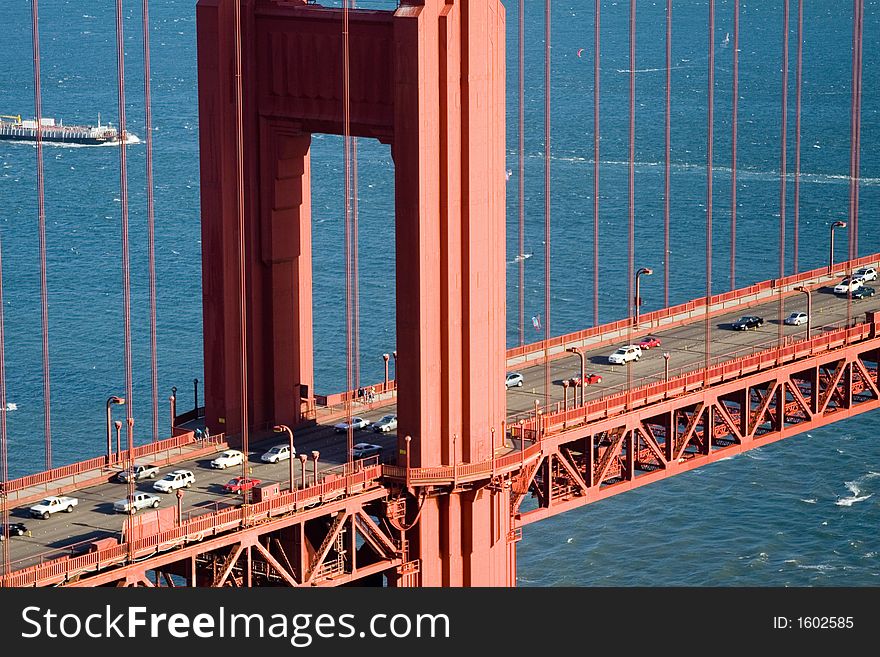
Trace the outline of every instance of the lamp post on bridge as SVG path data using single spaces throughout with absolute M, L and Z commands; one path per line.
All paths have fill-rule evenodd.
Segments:
M 567 411 L 568 409 L 568 389 L 570 386 L 570 379 L 564 379 L 562 384 L 564 391 L 564 410 Z M 575 399 L 577 399 L 576 392 L 575 393 Z
M 118 461 L 121 456 L 121 444 L 120 433 L 122 426 L 122 422 L 118 420 L 114 424 L 116 432 L 116 458 Z
M 665 374 L 665 381 L 668 382 L 669 378 L 669 361 L 671 354 L 668 352 L 664 352 L 663 355 L 665 362 L 665 366 L 664 370 Z
M 833 272 L 834 260 L 834 246 L 835 234 L 834 232 L 836 228 L 846 228 L 848 223 L 838 220 L 832 223 L 830 227 L 829 261 L 828 270 L 829 275 Z
M 288 434 L 289 442 L 289 488 L 292 493 L 294 489 L 294 469 L 293 462 L 295 453 L 294 448 L 294 438 L 292 430 L 287 425 L 277 425 L 273 427 L 274 432 L 278 433 L 285 432 Z
M 635 307 L 634 316 L 634 325 L 638 325 L 639 321 L 641 300 L 640 295 L 640 277 L 643 275 L 649 276 L 653 274 L 653 270 L 651 268 L 643 267 L 636 272 L 635 279 L 635 296 L 634 303 Z
M 581 369 L 580 370 L 580 405 L 583 406 L 585 402 L 585 356 L 583 352 L 573 347 L 565 349 L 569 352 L 579 356 Z
M 398 355 L 396 350 L 394 350 L 391 355 L 394 360 L 394 384 L 395 390 L 397 387 L 397 379 L 398 359 Z
M 390 355 L 387 353 L 383 353 L 382 356 L 384 363 L 384 387 L 383 392 L 386 392 L 388 390 L 389 378 L 389 365 Z
M 317 485 L 318 461 L 320 455 L 319 451 L 315 450 L 311 452 L 311 456 L 313 461 L 313 485 Z
M 811 291 L 804 286 L 799 286 L 793 289 L 801 292 L 805 294 L 807 298 L 807 311 L 806 334 L 807 340 L 809 340 L 811 336 L 812 305 L 811 298 Z
M 114 405 L 120 405 L 125 404 L 125 399 L 118 396 L 112 396 L 107 399 L 106 406 L 106 421 L 107 443 L 107 458 L 109 463 L 112 452 L 112 431 L 111 424 L 112 426 L 111 407 Z
M 309 457 L 305 454 L 300 454 L 298 457 L 301 463 L 301 472 L 302 488 L 305 489 L 306 487 L 306 463 Z

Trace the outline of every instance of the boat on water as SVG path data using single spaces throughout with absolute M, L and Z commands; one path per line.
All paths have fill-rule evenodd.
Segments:
M 118 130 L 111 125 L 102 125 L 99 114 L 97 126 L 85 125 L 64 125 L 62 121 L 57 121 L 53 118 L 41 118 L 40 123 L 40 129 L 42 141 L 60 143 L 88 145 L 98 145 L 110 143 L 119 143 L 120 137 Z M 20 115 L 0 115 L 0 140 L 15 141 L 36 141 L 38 130 L 37 120 L 23 120 Z

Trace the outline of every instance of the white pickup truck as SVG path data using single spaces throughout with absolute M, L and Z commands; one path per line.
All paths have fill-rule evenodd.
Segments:
M 52 496 L 44 499 L 29 509 L 31 516 L 37 518 L 48 519 L 50 515 L 59 511 L 72 512 L 74 507 L 78 505 L 78 499 L 64 496 L 60 497 L 56 496 Z

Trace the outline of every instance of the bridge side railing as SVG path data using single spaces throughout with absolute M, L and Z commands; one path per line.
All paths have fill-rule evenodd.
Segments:
M 80 475 L 98 470 L 108 469 L 113 465 L 126 462 L 129 453 L 125 450 L 120 455 L 118 460 L 108 461 L 107 455 L 59 467 L 10 480 L 4 484 L 0 481 L 0 491 L 7 494 L 33 487 L 49 484 L 67 478 L 75 478 Z M 190 430 L 183 434 L 162 440 L 138 446 L 133 449 L 133 458 L 137 459 L 184 448 L 200 442 L 205 445 L 222 443 L 225 439 L 222 433 L 199 441 Z

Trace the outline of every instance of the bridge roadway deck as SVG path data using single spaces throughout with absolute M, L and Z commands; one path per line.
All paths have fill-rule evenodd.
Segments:
M 10 559 L 13 570 L 67 553 L 66 546 L 118 534 L 125 522 L 125 516 L 113 512 L 112 503 L 126 496 L 126 485 L 106 483 L 70 493 L 79 498 L 79 506 L 72 514 L 59 513 L 47 520 L 30 519 L 26 507 L 11 509 L 11 522 L 25 522 L 32 536 L 12 537 L 10 544 Z M 670 375 L 701 369 L 704 362 L 704 320 L 698 319 L 691 323 L 652 333 L 662 340 L 662 346 L 646 353 L 640 361 L 632 365 L 632 385 L 637 386 L 664 377 L 664 351 L 670 353 Z M 758 331 L 731 331 L 726 326 L 743 314 L 742 310 L 712 318 L 711 326 L 712 360 L 727 360 L 773 346 L 778 339 L 777 302 L 771 301 L 753 307 L 747 312 L 765 317 L 765 324 Z M 240 504 L 238 497 L 223 492 L 221 485 L 241 472 L 239 467 L 223 471 L 209 469 L 210 455 L 163 468 L 162 473 L 178 468 L 192 469 L 197 483 L 184 494 L 181 505 L 184 516 L 215 510 L 217 504 Z M 296 444 L 299 454 L 320 450 L 319 473 L 345 461 L 346 440 L 328 425 L 318 425 L 296 431 Z M 626 367 L 608 365 L 607 357 L 617 346 L 609 346 L 586 351 L 587 373 L 601 374 L 603 383 L 586 387 L 586 399 L 591 400 L 626 388 Z M 511 417 L 533 410 L 536 399 L 543 404 L 544 366 L 537 365 L 522 369 L 524 386 L 508 391 L 508 412 Z M 288 482 L 289 463 L 263 464 L 258 457 L 269 447 L 284 441 L 276 434 L 263 433 L 254 437 L 249 459 L 252 475 L 265 481 Z M 813 335 L 818 334 L 825 327 L 838 327 L 847 319 L 847 302 L 822 289 L 813 292 Z M 580 374 L 580 360 L 572 355 L 551 361 L 551 404 L 561 403 L 563 395 L 561 380 Z M 391 454 L 396 435 L 360 432 L 354 440 L 380 444 Z M 867 310 L 880 310 L 880 296 L 852 303 L 852 316 L 859 321 Z M 800 295 L 786 299 L 786 313 L 805 309 L 806 297 Z M 805 335 L 805 326 L 783 326 L 783 336 Z M 393 409 L 392 404 L 362 414 L 372 420 Z M 176 505 L 175 494 L 163 496 L 163 507 Z M 152 481 L 138 483 L 138 490 L 152 490 Z M 294 477 L 299 482 L 300 464 L 295 462 Z

